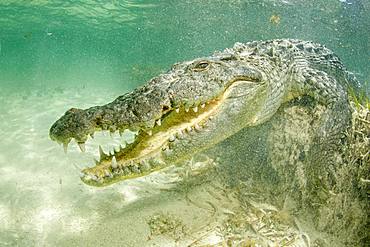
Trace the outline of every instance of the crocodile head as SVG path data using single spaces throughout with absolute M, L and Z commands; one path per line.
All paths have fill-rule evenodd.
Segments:
M 53 124 L 50 130 L 51 139 L 63 144 L 66 149 L 69 143 L 73 138 L 84 151 L 84 144 L 89 135 L 93 135 L 95 131 L 106 130 L 113 132 L 127 130 L 138 131 L 135 141 L 118 150 L 113 153 L 107 154 L 101 151 L 100 161 L 96 162 L 96 166 L 84 169 L 81 178 L 88 185 L 102 186 L 126 179 L 142 176 L 188 158 L 194 154 L 220 142 L 245 127 L 254 125 L 258 120 L 258 115 L 264 104 L 266 96 L 266 74 L 255 66 L 232 54 L 219 53 L 209 57 L 176 64 L 169 71 L 150 80 L 147 84 L 119 97 L 112 102 L 102 106 L 96 106 L 85 110 L 72 108 Z

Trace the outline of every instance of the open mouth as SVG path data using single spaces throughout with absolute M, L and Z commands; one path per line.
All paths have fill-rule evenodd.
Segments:
M 73 108 L 69 110 L 57 121 L 53 125 L 50 130 L 50 138 L 55 141 L 64 145 L 65 150 L 73 138 L 84 152 L 85 145 L 88 135 L 93 136 L 95 131 L 108 130 L 113 133 L 117 131 L 121 133 L 128 129 L 138 131 L 134 142 L 106 154 L 100 146 L 100 157 L 95 166 L 82 169 L 81 178 L 84 183 L 95 186 L 105 186 L 119 181 L 143 176 L 181 161 L 202 150 L 221 141 L 234 133 L 236 128 L 245 124 L 243 119 L 240 124 L 231 124 L 232 128 L 223 126 L 220 132 L 217 126 L 224 125 L 224 121 L 232 121 L 229 116 L 237 116 L 235 110 L 249 104 L 241 103 L 240 99 L 259 88 L 259 78 L 255 78 L 256 73 L 252 70 L 248 70 L 252 76 L 238 75 L 221 82 L 203 79 L 199 90 L 203 90 L 204 96 L 193 88 L 195 84 L 189 83 L 190 89 L 183 85 L 176 91 L 172 88 L 168 90 L 155 86 L 157 82 L 146 87 L 139 88 L 128 94 L 122 95 L 112 102 L 103 106 L 96 106 L 85 110 Z M 199 95 L 181 94 L 185 92 L 191 92 Z M 177 83 L 184 83 L 178 79 Z M 232 113 L 228 109 L 234 109 Z
M 177 157 L 173 150 L 175 148 L 181 148 L 181 142 L 186 140 L 191 141 L 191 136 L 201 131 L 207 127 L 207 123 L 214 115 L 225 97 L 222 96 L 190 108 L 184 106 L 180 106 L 171 109 L 167 108 L 163 110 L 162 116 L 156 120 L 153 128 L 141 129 L 133 142 L 125 147 L 110 153 L 105 153 L 100 147 L 100 160 L 96 162 L 96 166 L 87 168 L 82 171 L 81 179 L 87 184 L 97 186 L 105 186 L 123 180 L 143 176 L 168 166 L 168 161 L 179 161 L 183 157 Z

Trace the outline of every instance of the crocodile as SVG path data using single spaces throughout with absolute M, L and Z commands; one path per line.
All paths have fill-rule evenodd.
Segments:
M 343 132 L 350 124 L 351 111 L 349 105 L 348 88 L 359 86 L 356 78 L 348 72 L 339 58 L 329 49 L 322 45 L 309 41 L 289 39 L 264 40 L 245 43 L 237 43 L 231 48 L 215 52 L 209 56 L 174 64 L 168 71 L 153 78 L 143 85 L 130 92 L 120 96 L 110 103 L 85 109 L 71 108 L 51 126 L 49 134 L 50 138 L 67 148 L 72 139 L 76 141 L 83 152 L 89 136 L 93 137 L 95 131 L 106 131 L 123 133 L 127 129 L 137 133 L 134 141 L 110 153 L 105 153 L 100 147 L 100 159 L 95 166 L 82 169 L 81 180 L 89 185 L 103 186 L 127 179 L 143 176 L 190 158 L 197 153 L 210 148 L 245 129 L 260 125 L 268 121 L 288 102 L 309 98 L 324 109 L 315 136 L 318 143 L 329 140 L 336 144 Z

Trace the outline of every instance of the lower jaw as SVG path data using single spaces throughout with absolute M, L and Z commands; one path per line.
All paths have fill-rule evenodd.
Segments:
M 111 159 L 104 160 L 102 163 L 94 167 L 88 168 L 82 171 L 81 180 L 88 185 L 100 187 L 106 186 L 125 180 L 146 176 L 152 173 L 170 166 L 182 160 L 183 157 L 179 157 L 176 151 L 176 147 L 180 142 L 184 141 L 199 132 L 200 130 L 193 129 L 190 131 L 183 135 L 181 139 L 177 139 L 164 145 L 149 153 L 144 157 L 128 160 L 117 160 L 114 166 Z M 179 152 L 180 155 L 183 152 Z
M 89 185 L 96 186 L 106 186 L 124 180 L 136 178 L 140 177 L 145 176 L 156 171 L 164 168 L 167 166 L 165 162 L 163 162 L 163 154 L 159 151 L 148 156 L 144 159 L 134 161 L 134 159 L 125 161 L 113 159 L 107 159 L 102 161 L 102 163 L 94 167 L 83 169 L 81 176 L 81 180 L 85 183 Z
M 84 183 L 91 186 L 102 187 L 114 184 L 121 181 L 131 179 L 142 177 L 146 176 L 156 171 L 164 169 L 166 166 L 164 165 L 162 166 L 158 166 L 146 171 L 141 171 L 138 173 L 131 173 L 127 175 L 114 175 L 110 177 L 110 176 L 94 180 L 95 179 L 85 179 L 87 178 L 85 177 L 90 175 L 86 175 L 80 179 L 84 182 Z

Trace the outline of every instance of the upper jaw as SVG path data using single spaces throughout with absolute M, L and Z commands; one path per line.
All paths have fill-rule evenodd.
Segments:
M 66 148 L 71 140 L 73 139 L 82 146 L 86 142 L 89 136 L 93 137 L 95 131 L 107 130 L 111 132 L 119 131 L 121 133 L 126 129 L 134 131 L 146 130 L 154 127 L 156 122 L 164 115 L 168 112 L 172 110 L 170 99 L 166 96 L 164 92 L 157 90 L 152 90 L 146 93 L 142 91 L 146 87 L 142 87 L 129 94 L 124 95 L 119 97 L 111 103 L 101 106 L 96 106 L 85 110 L 73 108 L 69 110 L 51 126 L 49 133 L 50 138 L 54 141 L 63 144 Z
M 49 133 L 50 138 L 54 141 L 58 142 L 63 145 L 66 152 L 69 142 L 74 138 L 77 143 L 84 143 L 87 139 L 88 134 L 93 133 L 95 128 L 92 121 L 90 121 L 89 117 L 89 113 L 85 110 L 73 108 L 69 109 L 64 115 L 51 126 Z

